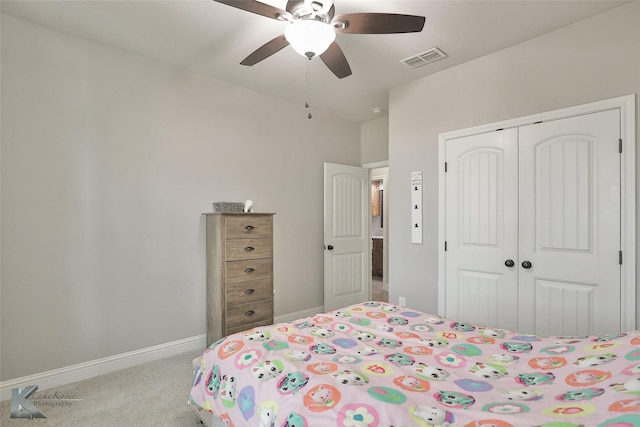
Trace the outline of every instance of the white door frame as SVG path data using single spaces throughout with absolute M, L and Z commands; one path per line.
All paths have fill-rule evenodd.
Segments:
M 363 164 L 362 166 L 371 170 L 382 168 L 387 168 L 387 175 L 371 175 L 371 181 L 378 180 L 383 181 L 385 191 L 383 201 L 384 223 L 389 224 L 388 192 L 389 180 L 389 175 L 388 173 L 389 161 L 382 161 L 373 163 Z M 388 237 L 389 227 L 383 227 L 383 273 L 383 290 L 389 291 L 388 281 L 389 261 L 388 263 L 389 251 Z
M 438 292 L 438 313 L 444 316 L 446 295 L 445 254 L 444 248 L 446 233 L 446 183 L 444 167 L 446 158 L 446 144 L 448 140 L 480 133 L 532 124 L 536 122 L 554 120 L 612 109 L 620 109 L 621 115 L 622 158 L 621 163 L 621 221 L 620 228 L 623 257 L 621 272 L 621 314 L 623 331 L 636 330 L 636 215 L 635 202 L 636 198 L 635 151 L 636 137 L 635 122 L 636 118 L 635 107 L 635 94 L 624 96 L 596 102 L 513 119 L 455 131 L 439 134 L 439 185 Z

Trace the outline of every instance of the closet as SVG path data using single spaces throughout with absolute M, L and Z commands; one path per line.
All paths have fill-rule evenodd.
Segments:
M 445 202 L 440 231 L 444 245 L 441 264 L 441 306 L 447 318 L 528 333 L 551 335 L 582 335 L 617 333 L 622 329 L 621 244 L 621 115 L 619 108 L 504 128 L 447 139 L 441 143 L 446 165 L 440 200 Z

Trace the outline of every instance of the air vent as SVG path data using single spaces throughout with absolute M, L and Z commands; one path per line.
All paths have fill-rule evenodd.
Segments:
M 433 48 L 429 50 L 402 60 L 401 62 L 405 64 L 408 68 L 416 68 L 438 60 L 448 56 L 441 50 L 437 48 Z

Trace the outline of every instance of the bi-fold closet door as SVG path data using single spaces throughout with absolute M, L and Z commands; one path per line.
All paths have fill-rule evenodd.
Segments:
M 445 268 L 445 315 L 449 318 L 527 333 L 554 335 L 581 335 L 619 332 L 621 327 L 620 230 L 620 111 L 614 109 L 605 111 L 447 140 L 446 147 Z

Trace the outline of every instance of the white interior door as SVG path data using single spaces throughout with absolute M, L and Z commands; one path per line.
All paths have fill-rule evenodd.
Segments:
M 620 134 L 620 111 L 616 109 L 448 140 L 446 146 L 446 190 L 445 317 L 528 333 L 551 335 L 600 335 L 621 332 L 621 268 L 619 263 L 621 215 L 620 155 L 618 145 Z M 514 261 L 511 268 L 504 263 Z
M 371 261 L 371 242 L 369 234 L 370 218 L 370 183 L 369 170 L 365 168 L 329 163 L 324 163 L 324 311 L 335 309 L 370 299 Z
M 449 141 L 446 147 L 447 170 L 446 221 L 447 248 L 446 277 L 446 316 L 453 319 L 507 329 L 516 329 L 518 292 L 517 281 L 518 242 L 517 167 L 518 161 L 517 128 L 464 137 Z
M 530 269 L 519 266 L 520 310 L 520 329 L 541 334 L 588 335 L 621 332 L 621 289 L 619 255 L 620 247 L 620 156 L 618 143 L 620 136 L 620 110 L 610 110 L 601 112 L 520 127 L 519 131 L 520 167 L 520 262 L 531 262 Z

